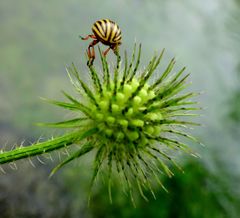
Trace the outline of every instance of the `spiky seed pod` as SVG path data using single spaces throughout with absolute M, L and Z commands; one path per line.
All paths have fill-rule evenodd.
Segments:
M 108 172 L 109 190 L 111 194 L 112 173 L 117 173 L 129 190 L 130 196 L 133 202 L 133 187 L 137 187 L 142 197 L 146 200 L 143 189 L 150 189 L 154 197 L 151 185 L 154 178 L 164 188 L 159 178 L 159 170 L 164 172 L 169 176 L 174 175 L 168 166 L 167 160 L 171 162 L 178 167 L 178 166 L 169 154 L 179 150 L 195 155 L 184 142 L 175 139 L 176 136 L 184 137 L 192 140 L 198 142 L 194 137 L 184 132 L 184 128 L 189 125 L 198 125 L 198 124 L 179 117 L 196 115 L 189 112 L 201 109 L 195 106 L 196 102 L 189 100 L 192 97 L 198 94 L 193 92 L 182 94 L 179 93 L 187 87 L 186 80 L 190 74 L 184 74 L 185 68 L 170 76 L 175 63 L 173 58 L 161 75 L 155 81 L 150 83 L 149 81 L 161 61 L 164 51 L 164 49 L 159 56 L 154 55 L 145 69 L 141 72 L 138 71 L 141 53 L 141 44 L 139 47 L 138 54 L 136 56 L 136 44 L 129 64 L 125 53 L 124 66 L 123 70 L 120 66 L 120 57 L 118 57 L 116 66 L 112 75 L 105 57 L 101 56 L 102 68 L 102 72 L 97 72 L 94 66 L 90 65 L 89 68 L 92 84 L 88 85 L 87 83 L 83 82 L 74 64 L 67 69 L 71 82 L 77 91 L 81 96 L 80 101 L 64 92 L 63 93 L 70 102 L 69 103 L 49 100 L 49 102 L 69 110 L 76 111 L 77 118 L 57 123 L 47 124 L 48 126 L 74 129 L 71 132 L 64 136 L 51 140 L 40 146 L 36 145 L 31 146 L 33 149 L 27 147 L 25 152 L 16 149 L 7 153 L 0 154 L 0 163 L 9 162 L 18 159 L 26 157 L 40 154 L 66 146 L 75 143 L 82 144 L 80 150 L 73 154 L 53 169 L 51 175 L 67 163 L 83 155 L 92 150 L 96 152 L 95 157 L 93 174 L 91 185 L 92 186 L 100 170 Z

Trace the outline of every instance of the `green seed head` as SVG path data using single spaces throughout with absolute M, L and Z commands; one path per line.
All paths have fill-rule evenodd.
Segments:
M 74 65 L 67 69 L 71 82 L 80 96 L 80 100 L 63 93 L 70 102 L 50 101 L 51 103 L 77 113 L 74 119 L 48 125 L 54 127 L 71 128 L 71 132 L 61 137 L 27 147 L 0 154 L 0 164 L 58 149 L 75 143 L 81 145 L 80 149 L 53 169 L 52 174 L 67 163 L 91 151 L 95 151 L 94 167 L 92 181 L 93 186 L 99 171 L 107 172 L 110 197 L 111 198 L 112 175 L 117 173 L 117 178 L 125 184 L 130 193 L 130 197 L 133 203 L 133 191 L 137 189 L 145 200 L 144 189 L 150 189 L 153 195 L 152 186 L 154 179 L 164 188 L 159 178 L 159 171 L 163 171 L 169 176 L 173 175 L 169 167 L 169 162 L 180 168 L 169 154 L 179 150 L 194 155 L 188 146 L 181 141 L 183 137 L 198 142 L 195 138 L 184 131 L 188 125 L 199 125 L 183 118 L 194 114 L 190 112 L 200 109 L 194 106 L 196 102 L 190 100 L 196 93 L 181 92 L 186 88 L 186 80 L 189 75 L 184 74 L 185 68 L 177 72 L 172 73 L 175 62 L 174 58 L 160 74 L 158 67 L 163 56 L 163 52 L 158 56 L 154 55 L 145 69 L 140 71 L 138 69 L 140 63 L 141 49 L 141 44 L 137 53 L 135 45 L 131 60 L 128 64 L 127 54 L 124 59 L 124 67 L 121 67 L 121 60 L 119 55 L 117 59 L 117 63 L 114 69 L 110 69 L 105 57 L 101 56 L 102 71 L 97 71 L 92 64 L 88 66 L 91 79 L 91 85 L 83 82 L 78 71 Z M 155 81 L 149 82 L 155 72 L 157 77 Z
M 146 110 L 149 107 L 148 102 L 156 96 L 155 92 L 148 87 L 141 85 L 141 80 L 134 78 L 132 80 L 122 84 L 117 82 L 116 93 L 113 93 L 113 90 L 108 90 L 107 84 L 103 84 L 102 91 L 101 93 L 95 93 L 95 98 L 98 99 L 97 103 L 90 101 L 87 107 L 90 108 L 89 114 L 93 121 L 98 127 L 99 132 L 98 134 L 98 138 L 103 140 L 107 144 L 114 144 L 115 149 L 117 150 L 120 144 L 125 146 L 126 152 L 129 144 L 134 144 L 137 148 L 140 143 L 142 147 L 144 142 L 146 146 L 149 142 L 148 138 L 150 126 L 153 130 L 163 118 L 160 112 L 153 112 Z M 114 87 L 113 81 L 110 82 L 110 87 Z M 161 101 L 156 99 L 156 103 Z M 160 128 L 158 133 L 160 134 Z
M 75 67 L 69 68 L 70 77 L 72 82 L 74 79 L 70 76 L 74 75 L 78 82 L 73 84 L 80 90 L 81 88 L 85 93 L 85 98 L 76 103 L 72 101 L 74 105 L 80 104 L 79 110 L 82 111 L 86 120 L 86 129 L 93 128 L 97 130 L 95 134 L 91 136 L 93 147 L 96 151 L 94 166 L 94 172 L 92 180 L 92 185 L 100 170 L 108 171 L 109 187 L 111 187 L 111 177 L 112 173 L 117 173 L 120 178 L 125 182 L 130 192 L 131 200 L 132 198 L 132 191 L 134 182 L 142 197 L 146 198 L 142 189 L 147 188 L 152 190 L 151 185 L 153 178 L 157 179 L 160 185 L 164 188 L 158 178 L 158 170 L 161 169 L 169 176 L 173 175 L 168 166 L 169 161 L 177 166 L 175 162 L 168 153 L 169 150 L 181 150 L 193 154 L 186 144 L 176 139 L 176 136 L 183 137 L 196 141 L 196 139 L 184 132 L 182 128 L 188 125 L 199 125 L 192 122 L 184 120 L 184 116 L 193 115 L 188 111 L 197 110 L 198 108 L 191 106 L 196 103 L 189 100 L 196 93 L 180 93 L 186 86 L 186 80 L 189 75 L 184 75 L 185 68 L 169 76 L 173 69 L 176 60 L 172 59 L 171 61 L 163 72 L 154 82 L 149 82 L 149 80 L 162 60 L 163 52 L 158 56 L 154 56 L 150 61 L 148 65 L 142 72 L 138 72 L 138 68 L 140 61 L 141 45 L 135 62 L 136 46 L 129 64 L 126 56 L 123 70 L 120 65 L 120 57 L 118 56 L 117 64 L 111 75 L 109 66 L 105 58 L 101 56 L 103 72 L 97 72 L 93 66 L 89 66 L 90 74 L 92 81 L 93 89 L 82 82 Z
M 114 69 L 110 69 L 105 57 L 101 56 L 102 70 L 98 72 L 93 65 L 89 65 L 90 84 L 83 82 L 79 73 L 74 64 L 67 69 L 71 82 L 79 95 L 79 98 L 75 98 L 64 92 L 63 93 L 69 102 L 48 100 L 53 104 L 75 112 L 76 118 L 46 125 L 53 127 L 70 128 L 69 132 L 63 135 L 44 142 L 38 142 L 30 146 L 16 148 L 10 151 L 0 151 L 0 165 L 20 159 L 32 157 L 75 144 L 80 145 L 80 149 L 73 153 L 54 168 L 51 175 L 67 163 L 91 151 L 95 151 L 95 157 L 93 163 L 94 169 L 91 184 L 91 188 L 100 171 L 107 172 L 109 195 L 111 201 L 111 189 L 113 176 L 117 175 L 117 180 L 122 182 L 123 188 L 129 190 L 129 195 L 134 204 L 133 191 L 138 190 L 141 196 L 145 199 L 144 189 L 149 189 L 155 198 L 152 186 L 155 181 L 164 188 L 159 178 L 159 171 L 171 177 L 173 174 L 169 167 L 170 163 L 179 168 L 172 156 L 179 151 L 183 151 L 192 155 L 196 156 L 186 144 L 182 142 L 184 138 L 198 142 L 194 137 L 186 133 L 187 126 L 199 124 L 190 121 L 189 117 L 197 114 L 190 112 L 201 109 L 195 106 L 196 102 L 190 99 L 197 94 L 193 92 L 182 92 L 187 86 L 186 81 L 189 75 L 184 73 L 185 68 L 177 72 L 172 72 L 175 62 L 173 58 L 161 74 L 158 68 L 163 55 L 163 51 L 159 56 L 154 55 L 145 69 L 139 70 L 141 51 L 141 44 L 137 53 L 135 45 L 130 62 L 125 54 L 122 68 L 120 55 L 117 59 L 117 63 Z M 155 80 L 151 79 L 156 71 Z

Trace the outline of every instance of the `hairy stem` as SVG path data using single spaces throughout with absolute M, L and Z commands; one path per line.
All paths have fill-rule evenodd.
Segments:
M 0 164 L 7 163 L 21 159 L 34 156 L 44 154 L 42 153 L 47 153 L 70 145 L 78 142 L 92 135 L 97 132 L 97 128 L 94 128 L 82 133 L 78 131 L 72 132 L 56 138 L 48 140 L 49 141 L 37 143 L 30 146 L 24 147 L 19 147 L 15 149 L 1 153 L 0 154 Z

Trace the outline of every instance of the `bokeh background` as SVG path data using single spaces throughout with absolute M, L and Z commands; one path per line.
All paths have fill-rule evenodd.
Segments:
M 127 196 L 116 187 L 113 191 L 114 204 L 109 203 L 106 187 L 102 184 L 96 187 L 93 194 L 91 205 L 87 206 L 88 191 L 92 166 L 88 156 L 68 165 L 48 181 L 48 176 L 51 169 L 58 161 L 58 155 L 46 156 L 40 161 L 35 159 L 20 161 L 13 165 L 4 166 L 0 176 L 0 218 L 24 218 L 41 217 L 48 218 L 113 217 L 208 218 L 224 218 L 239 217 L 240 207 L 240 84 L 240 0 L 204 0 L 200 1 L 184 0 L 147 0 L 103 0 L 99 1 L 69 0 L 34 1 L 28 0 L 1 0 L 0 6 L 0 148 L 9 149 L 15 144 L 23 143 L 29 144 L 37 140 L 43 140 L 49 136 L 60 133 L 50 129 L 36 127 L 32 123 L 48 121 L 58 121 L 67 116 L 63 111 L 42 102 L 38 96 L 57 99 L 62 99 L 60 90 L 73 91 L 64 68 L 73 61 L 83 72 L 87 72 L 85 52 L 88 42 L 79 40 L 78 35 L 90 34 L 93 21 L 103 18 L 109 18 L 117 22 L 122 29 L 123 41 L 120 52 L 132 50 L 134 42 L 141 42 L 143 46 L 142 59 L 142 69 L 155 51 L 159 52 L 166 47 L 165 61 L 175 56 L 177 60 L 177 67 L 187 66 L 187 71 L 191 73 L 192 90 L 205 92 L 198 100 L 204 109 L 199 120 L 204 126 L 191 131 L 207 146 L 203 148 L 197 145 L 192 145 L 200 154 L 202 158 L 197 159 L 183 155 L 180 160 L 184 169 L 184 174 L 177 172 L 173 179 L 161 178 L 169 191 L 168 194 L 156 187 L 157 200 L 150 198 L 149 203 L 137 198 L 137 208 L 133 208 Z M 115 60 L 111 53 L 108 58 Z

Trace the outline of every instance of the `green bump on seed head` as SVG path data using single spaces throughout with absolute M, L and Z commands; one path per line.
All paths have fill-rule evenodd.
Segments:
M 105 111 L 103 112 L 107 111 L 108 107 L 108 101 L 107 100 L 103 100 L 99 102 L 99 105 L 102 111 Z
M 129 84 L 125 84 L 123 90 L 123 91 L 126 96 L 130 96 L 133 90 L 133 87 Z
M 152 126 L 147 126 L 146 125 L 145 130 L 147 133 L 148 134 L 150 135 L 154 133 L 154 127 Z
M 115 120 L 116 120 L 116 118 L 112 116 L 108 116 L 106 119 L 107 123 L 110 124 L 114 124 Z
M 136 95 L 133 99 L 133 105 L 136 107 L 140 105 L 142 101 L 141 97 L 137 96 Z
M 149 113 L 145 115 L 145 118 L 153 121 L 156 120 L 160 119 L 159 118 L 158 114 L 157 113 L 149 112 Z
M 116 94 L 116 101 L 120 104 L 122 104 L 123 103 L 125 99 L 125 95 L 123 93 L 119 92 Z
M 98 121 L 102 121 L 104 119 L 104 115 L 101 113 L 97 113 L 96 116 L 96 120 Z
M 119 122 L 119 124 L 123 127 L 127 127 L 128 125 L 128 121 L 124 119 L 120 119 Z
M 121 141 L 124 139 L 125 135 L 124 133 L 119 131 L 120 132 L 118 132 L 114 135 L 116 135 L 116 140 Z
M 139 134 L 137 131 L 130 131 L 126 133 L 128 134 L 127 135 L 130 141 L 135 141 L 137 138 L 138 140 Z
M 105 131 L 106 135 L 110 137 L 111 135 L 112 137 L 113 131 L 112 129 L 111 129 L 105 129 Z
M 144 121 L 139 119 L 133 119 L 132 121 L 131 119 L 131 124 L 134 126 L 139 127 L 143 127 L 144 125 Z
M 152 134 L 156 136 L 160 134 L 161 130 L 161 127 L 159 126 L 154 126 L 154 130 Z
M 120 112 L 120 107 L 116 104 L 112 104 L 112 112 L 115 114 Z
M 133 80 L 132 78 L 131 86 L 133 91 L 134 91 L 138 88 L 139 84 L 139 81 L 134 78 Z
M 142 100 L 143 98 L 144 103 L 148 98 L 148 93 L 145 89 L 141 89 L 139 92 L 139 96 Z
M 132 107 L 130 107 L 127 111 L 126 116 L 129 117 L 133 116 L 134 115 L 134 111 Z
M 151 99 L 155 97 L 156 95 L 154 91 L 149 91 L 148 94 L 148 99 Z

